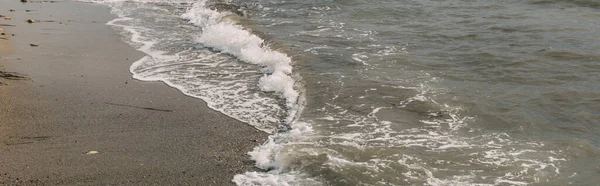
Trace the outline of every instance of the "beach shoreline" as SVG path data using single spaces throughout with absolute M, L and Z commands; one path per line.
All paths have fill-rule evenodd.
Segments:
M 234 175 L 256 169 L 246 153 L 265 140 L 267 134 L 207 107 L 205 102 L 185 95 L 179 91 L 160 82 L 144 82 L 133 79 L 129 71 L 129 66 L 144 55 L 122 41 L 122 37 L 105 23 L 115 18 L 105 6 L 88 3 L 65 1 L 50 3 L 8 1 L 2 0 L 3 7 L 0 11 L 0 15 L 10 16 L 12 20 L 0 20 L 0 23 L 14 25 L 9 27 L 2 27 L 7 39 L 1 41 L 2 48 L 0 62 L 3 71 L 16 73 L 25 77 L 18 80 L 0 78 L 0 131 L 0 184 L 44 184 L 57 185 L 126 184 L 170 184 L 230 185 Z M 27 23 L 27 19 L 35 19 L 36 23 Z M 10 45 L 11 51 L 3 49 Z

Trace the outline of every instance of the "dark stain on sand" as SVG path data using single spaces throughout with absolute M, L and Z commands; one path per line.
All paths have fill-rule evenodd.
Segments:
M 10 137 L 9 136 L 9 140 L 7 140 L 4 142 L 7 146 L 18 145 L 30 144 L 40 141 L 46 140 L 52 138 L 52 136 L 26 136 L 18 138 Z
M 0 79 L 11 80 L 27 80 L 28 78 L 23 75 L 19 75 L 19 74 L 12 72 L 10 72 L 0 71 Z M 6 85 L 6 83 L 2 82 L 0 82 L 0 85 Z
M 147 107 L 141 107 L 132 105 L 120 104 L 116 103 L 104 102 L 104 103 L 109 105 L 125 107 L 136 108 L 141 109 L 154 111 L 167 112 L 173 112 L 173 110 L 162 109 Z

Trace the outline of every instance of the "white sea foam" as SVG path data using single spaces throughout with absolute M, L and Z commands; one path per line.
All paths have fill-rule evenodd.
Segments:
M 267 174 L 256 172 L 249 172 L 239 175 L 235 175 L 232 181 L 238 185 L 245 186 L 288 186 L 295 185 L 296 176 L 291 174 L 285 175 Z
M 264 40 L 247 30 L 233 21 L 226 18 L 232 14 L 225 12 L 224 13 L 206 8 L 206 0 L 195 3 L 189 11 L 181 16 L 182 18 L 190 20 L 190 22 L 203 28 L 203 31 L 197 40 L 206 46 L 211 47 L 222 52 L 230 54 L 245 62 L 262 66 L 264 75 L 259 81 L 259 86 L 263 91 L 274 92 L 286 100 L 286 105 L 289 113 L 285 123 L 292 123 L 301 106 L 297 103 L 299 94 L 295 88 L 295 80 L 291 77 L 292 71 L 292 59 L 285 54 L 271 49 L 266 45 Z
M 300 95 L 295 88 L 296 81 L 292 77 L 292 59 L 283 53 L 270 49 L 263 39 L 252 33 L 228 18 L 231 14 L 224 12 L 219 12 L 206 8 L 206 1 L 199 1 L 181 17 L 187 19 L 192 23 L 203 28 L 203 33 L 196 39 L 204 45 L 234 56 L 245 62 L 262 66 L 264 75 L 259 79 L 258 85 L 262 91 L 274 92 L 285 100 L 288 113 L 285 122 L 291 129 L 285 132 L 277 133 L 269 137 L 267 142 L 248 153 L 255 162 L 257 167 L 270 172 L 249 172 L 235 176 L 233 181 L 239 185 L 296 185 L 300 183 L 306 184 L 310 179 L 297 180 L 298 176 L 291 172 L 287 172 L 285 148 L 296 142 L 302 141 L 305 136 L 313 131 L 311 126 L 304 122 L 294 121 L 302 106 L 298 101 Z M 318 182 L 311 182 L 313 185 Z
M 287 165 L 289 165 L 288 159 L 290 155 L 293 156 L 294 152 L 288 150 L 285 148 L 292 148 L 293 145 L 298 143 L 307 142 L 307 138 L 314 132 L 310 124 L 305 122 L 296 121 L 291 124 L 291 130 L 269 136 L 268 140 L 263 145 L 256 147 L 252 151 L 248 153 L 255 162 L 257 167 L 266 170 L 271 170 L 267 172 L 247 172 L 243 174 L 236 175 L 233 181 L 240 185 L 298 185 L 299 174 L 295 172 L 289 172 Z M 319 183 L 306 177 L 302 182 L 304 183 L 309 182 L 313 185 Z

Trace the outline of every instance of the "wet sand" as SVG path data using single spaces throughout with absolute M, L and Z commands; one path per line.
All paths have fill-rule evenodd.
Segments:
M 0 71 L 25 76 L 18 79 L 0 77 L 0 184 L 85 185 L 109 184 L 208 185 L 232 185 L 233 175 L 253 169 L 253 165 L 246 153 L 266 138 L 266 134 L 247 125 L 208 108 L 203 101 L 188 97 L 160 82 L 142 82 L 132 79 L 128 70 L 132 63 L 143 56 L 121 40 L 121 36 L 104 24 L 114 18 L 107 7 L 86 3 L 62 1 L 51 3 L 32 2 L 23 4 L 15 0 L 0 0 L 0 15 L 13 17 L 11 21 L 0 18 L 0 24 L 9 24 L 15 26 L 0 26 L 5 34 L 0 41 Z M 27 19 L 35 19 L 37 23 L 26 23 Z M 98 154 L 87 154 L 96 150 Z

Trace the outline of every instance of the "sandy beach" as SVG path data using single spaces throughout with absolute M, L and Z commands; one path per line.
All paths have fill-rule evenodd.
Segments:
M 266 139 L 266 134 L 254 128 L 208 108 L 203 101 L 186 96 L 177 90 L 159 82 L 141 82 L 131 78 L 129 66 L 144 55 L 125 43 L 117 33 L 104 23 L 115 18 L 106 7 L 94 4 L 68 1 L 21 3 L 15 0 L 1 0 L 0 21 L 3 34 L 0 41 L 0 104 L 0 185 L 103 185 L 108 184 L 145 185 L 149 184 L 166 185 L 232 185 L 231 179 L 234 175 L 253 169 L 253 163 L 245 154 Z M 34 19 L 36 23 L 27 23 L 27 19 Z

